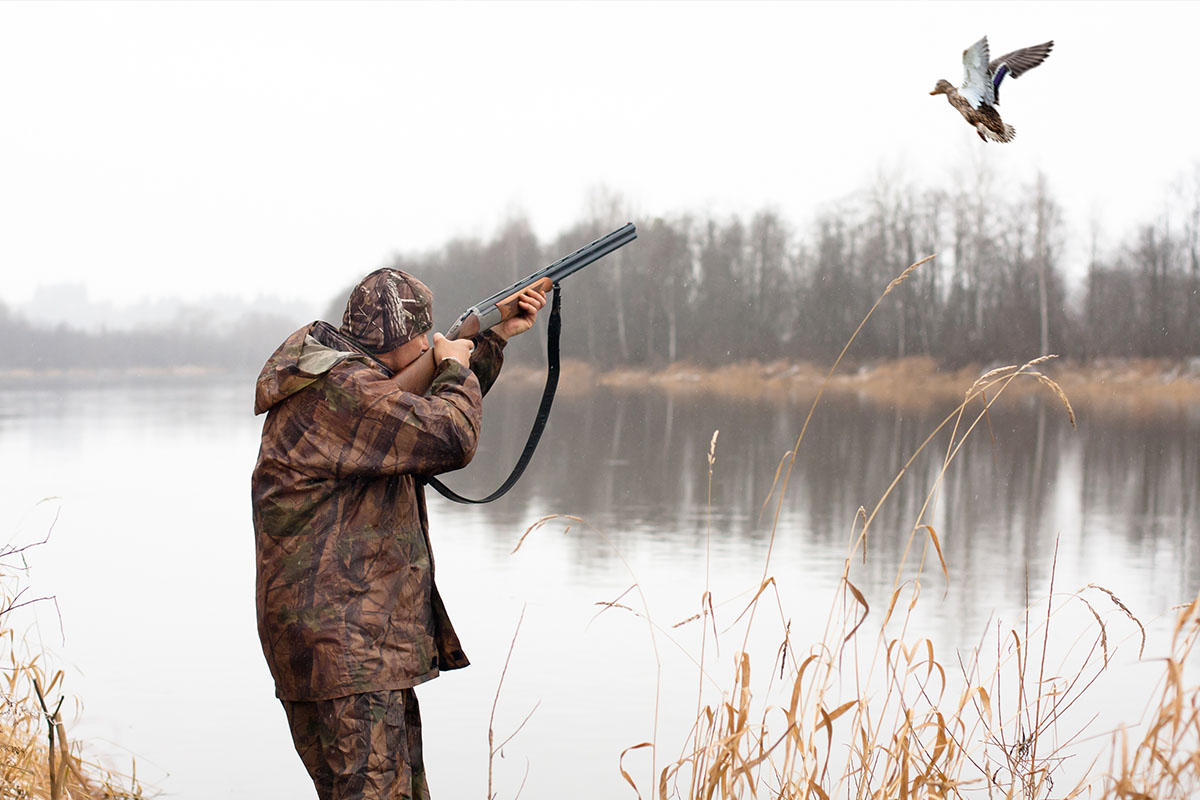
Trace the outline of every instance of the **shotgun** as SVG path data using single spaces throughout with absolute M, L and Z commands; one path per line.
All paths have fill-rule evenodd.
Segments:
M 519 313 L 518 298 L 527 288 L 547 292 L 565 278 L 635 239 L 636 229 L 632 222 L 604 236 L 522 279 L 467 309 L 445 333 L 447 339 L 467 339 L 478 335 Z M 436 368 L 432 347 L 393 378 L 403 390 L 420 394 L 425 393 L 431 385 Z

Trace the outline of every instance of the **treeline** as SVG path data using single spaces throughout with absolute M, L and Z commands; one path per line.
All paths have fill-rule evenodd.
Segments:
M 997 194 L 993 177 L 982 171 L 961 191 L 895 186 L 884 181 L 824 210 L 807 228 L 798 229 L 769 209 L 745 219 L 684 215 L 636 219 L 638 240 L 568 280 L 564 286 L 564 350 L 599 365 L 655 365 L 681 360 L 710 365 L 737 359 L 808 359 L 826 362 L 838 353 L 882 291 L 908 264 L 935 252 L 938 258 L 915 271 L 884 303 L 855 343 L 854 355 L 861 360 L 926 355 L 952 367 L 970 362 L 1019 361 L 1049 352 L 1084 360 L 1102 357 L 1187 357 L 1200 355 L 1200 177 L 1161 218 L 1142 224 L 1130 238 L 1102 252 L 1093 244 L 1082 283 L 1069 296 L 1064 277 L 1065 230 L 1061 210 L 1043 175 L 1011 196 Z M 491 240 L 457 239 L 434 252 L 395 258 L 393 265 L 415 273 L 434 288 L 437 329 L 444 329 L 462 308 L 628 221 L 618 198 L 609 198 L 599 210 L 549 242 L 539 242 L 526 219 L 511 220 Z M 327 318 L 340 319 L 344 294 L 331 302 Z
M 946 365 L 1020 361 L 1049 352 L 1082 360 L 1111 357 L 1200 357 L 1200 166 L 1189 186 L 1172 190 L 1173 200 L 1158 218 L 1131 228 L 1126 240 L 1100 246 L 1095 230 L 1085 264 L 1071 263 L 1069 272 L 1083 277 L 1067 292 L 1066 232 L 1062 212 L 1044 177 L 1007 194 L 997 191 L 997 179 L 980 168 L 956 190 L 907 186 L 883 179 L 828 207 L 801 229 L 768 208 L 745 218 L 682 213 L 671 217 L 636 217 L 638 240 L 567 280 L 564 287 L 564 354 L 604 367 L 689 362 L 711 366 L 737 359 L 830 361 L 837 354 L 885 287 L 911 263 L 934 252 L 938 258 L 918 269 L 887 299 L 857 339 L 852 356 L 863 361 L 925 354 Z M 217 327 L 198 317 L 145 329 L 96 333 L 35 326 L 0 305 L 0 368 L 174 367 L 194 366 L 256 371 L 278 343 L 303 321 L 280 314 L 258 314 Z M 431 252 L 396 257 L 393 264 L 417 274 L 435 290 L 436 328 L 443 331 L 463 308 L 629 221 L 620 198 L 610 195 L 595 200 L 587 217 L 549 241 L 539 241 L 527 219 L 510 220 L 489 240 L 458 238 Z M 509 357 L 535 360 L 544 348 L 543 337 L 531 337 Z M 327 307 L 325 319 L 338 323 L 349 287 Z
M 64 325 L 49 327 L 35 325 L 0 304 L 0 369 L 58 370 L 121 369 L 171 369 L 190 367 L 257 372 L 281 339 L 302 323 L 271 314 L 250 314 L 232 323 L 217 325 L 202 318 L 178 320 L 174 323 L 98 332 L 86 332 Z

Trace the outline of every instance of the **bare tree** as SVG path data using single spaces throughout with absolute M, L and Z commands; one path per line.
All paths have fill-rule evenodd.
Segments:
M 1060 216 L 1055 205 L 1049 196 L 1045 175 L 1040 170 L 1037 176 L 1035 190 L 1036 236 L 1034 256 L 1038 279 L 1039 323 L 1039 354 L 1046 354 L 1050 353 L 1049 332 L 1049 316 L 1048 275 L 1051 268 L 1051 228 L 1057 225 Z
M 1200 163 L 1194 165 L 1190 179 L 1184 185 L 1184 201 L 1182 205 L 1186 210 L 1183 240 L 1183 255 L 1187 265 L 1187 275 L 1183 287 L 1184 306 L 1182 329 L 1185 355 L 1200 355 Z

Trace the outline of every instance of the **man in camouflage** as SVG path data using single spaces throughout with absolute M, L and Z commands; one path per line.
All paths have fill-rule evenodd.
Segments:
M 413 686 L 468 664 L 435 584 L 422 477 L 460 468 L 472 459 L 480 429 L 482 397 L 499 373 L 506 339 L 528 330 L 546 298 L 539 293 L 526 293 L 519 314 L 473 340 L 450 341 L 434 333 L 432 346 L 436 368 L 431 389 L 423 396 L 401 390 L 390 376 L 423 355 L 432 321 L 432 293 L 421 282 L 399 270 L 383 269 L 370 274 L 353 289 L 340 329 L 319 321 L 294 332 L 268 360 L 257 381 L 255 413 L 267 413 L 251 485 L 257 553 L 256 602 L 260 640 L 298 751 L 322 800 L 428 798 L 421 752 L 420 717 Z

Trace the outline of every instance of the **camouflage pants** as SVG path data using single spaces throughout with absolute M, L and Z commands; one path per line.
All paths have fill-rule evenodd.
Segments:
M 315 702 L 282 701 L 290 725 L 295 746 L 313 781 L 320 800 L 429 800 L 423 764 L 419 707 L 412 688 L 356 695 Z

